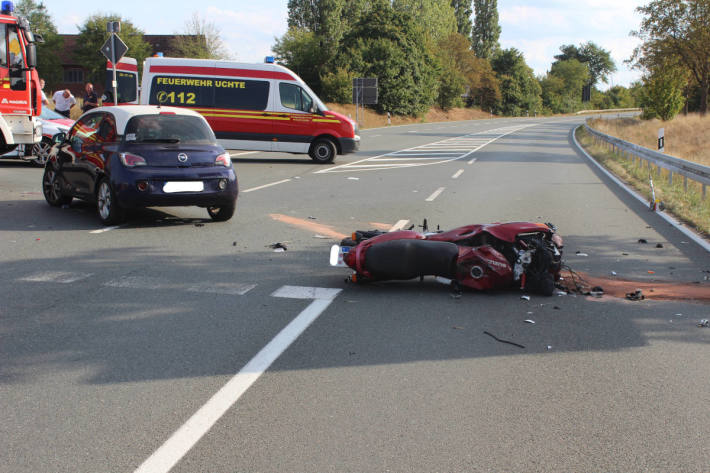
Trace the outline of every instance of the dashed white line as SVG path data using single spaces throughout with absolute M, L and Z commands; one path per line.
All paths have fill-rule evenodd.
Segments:
M 240 398 L 250 387 L 270 366 L 318 317 L 330 304 L 341 290 L 326 288 L 309 288 L 285 286 L 272 294 L 272 296 L 315 300 L 310 304 L 260 351 L 234 376 L 216 393 L 160 447 L 136 469 L 134 473 L 168 473 L 180 460 Z
M 389 230 L 389 232 L 392 232 L 402 230 L 409 222 L 409 220 L 400 220 L 394 224 Z
M 286 179 L 267 184 L 260 186 L 240 191 L 242 193 L 247 193 L 258 190 L 270 187 L 284 183 L 291 181 L 290 177 L 289 179 Z
M 452 179 L 457 179 L 462 173 L 463 175 L 464 169 L 459 169 L 452 177 Z
M 424 199 L 428 202 L 430 202 L 436 199 L 445 189 L 445 187 L 440 187 L 435 191 L 426 199 Z
M 57 271 L 46 271 L 44 272 L 36 273 L 32 275 L 19 279 L 20 281 L 35 282 L 49 282 L 65 284 L 73 283 L 91 277 L 94 273 L 77 273 Z
M 477 160 L 477 158 L 473 158 L 466 164 L 470 165 L 476 162 Z

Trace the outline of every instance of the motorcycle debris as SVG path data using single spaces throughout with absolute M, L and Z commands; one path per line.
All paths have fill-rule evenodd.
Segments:
M 646 244 L 649 242 L 645 239 L 642 238 L 638 240 L 638 243 L 642 244 Z
M 520 348 L 525 349 L 525 346 L 522 345 L 514 342 L 498 338 L 498 337 L 487 331 L 482 332 L 491 337 L 497 341 L 501 343 L 509 344 Z
M 312 220 L 316 220 L 317 218 L 313 216 L 308 216 L 308 219 Z
M 533 320 L 531 319 L 527 319 L 523 322 L 530 324 L 534 324 L 537 323 Z
M 237 246 L 237 242 L 235 240 L 232 244 L 232 246 Z
M 703 319 L 698 323 L 698 327 L 710 327 L 710 321 L 707 319 Z
M 546 350 L 547 348 L 547 352 L 548 351 L 552 350 L 552 346 L 551 345 L 547 345 Z
M 603 288 L 599 286 L 595 286 L 589 291 L 588 295 L 595 297 L 600 298 L 604 295 L 604 292 Z
M 581 252 L 577 251 L 575 254 L 578 256 L 584 257 L 588 257 L 589 255 L 586 253 Z
M 273 249 L 274 249 L 275 252 L 282 252 L 287 250 L 287 248 L 285 244 L 280 242 L 277 242 L 267 246 Z
M 532 300 L 531 299 L 530 296 L 526 295 L 522 295 L 524 296 L 521 296 L 521 299 L 528 301 Z
M 567 294 L 567 292 L 560 290 L 559 289 L 556 293 L 557 296 L 566 296 Z
M 613 276 L 617 276 L 617 272 L 615 271 L 611 271 L 611 275 Z
M 658 243 L 657 245 L 656 243 L 656 248 L 664 248 L 664 245 L 662 243 Z
M 322 239 L 328 239 L 329 237 L 323 235 L 317 234 L 316 233 L 313 237 L 313 238 Z
M 643 294 L 641 289 L 638 289 L 633 292 L 629 293 L 626 294 L 626 299 L 634 301 L 644 300 L 646 298 Z

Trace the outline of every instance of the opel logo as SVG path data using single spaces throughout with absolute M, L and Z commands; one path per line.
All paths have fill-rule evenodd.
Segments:
M 183 163 L 187 162 L 188 158 L 188 155 L 184 153 L 180 153 L 177 157 L 179 162 Z

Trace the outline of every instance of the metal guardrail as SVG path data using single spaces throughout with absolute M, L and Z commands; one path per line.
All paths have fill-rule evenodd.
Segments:
M 576 115 L 589 114 L 601 114 L 610 113 L 633 112 L 640 112 L 643 110 L 640 108 L 622 108 L 620 109 L 611 109 L 589 110 L 583 110 L 576 112 L 575 111 Z
M 710 167 L 688 161 L 658 152 L 620 139 L 595 130 L 585 123 L 585 130 L 592 135 L 597 142 L 605 142 L 610 148 L 612 152 L 620 153 L 632 160 L 638 159 L 640 164 L 645 161 L 650 173 L 652 165 L 657 166 L 657 175 L 660 175 L 662 169 L 667 169 L 669 176 L 669 184 L 672 185 L 674 174 L 682 175 L 684 179 L 684 187 L 687 191 L 687 179 L 691 179 L 698 182 L 702 185 L 702 196 L 704 200 L 707 194 L 706 188 L 710 183 Z

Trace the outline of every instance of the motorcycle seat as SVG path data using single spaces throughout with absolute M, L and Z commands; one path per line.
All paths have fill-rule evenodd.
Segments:
M 393 240 L 375 244 L 366 250 L 364 268 L 375 278 L 404 280 L 427 275 L 440 276 L 454 280 L 456 273 L 456 263 L 458 256 L 458 247 L 455 243 L 412 239 L 404 239 L 400 240 Z

